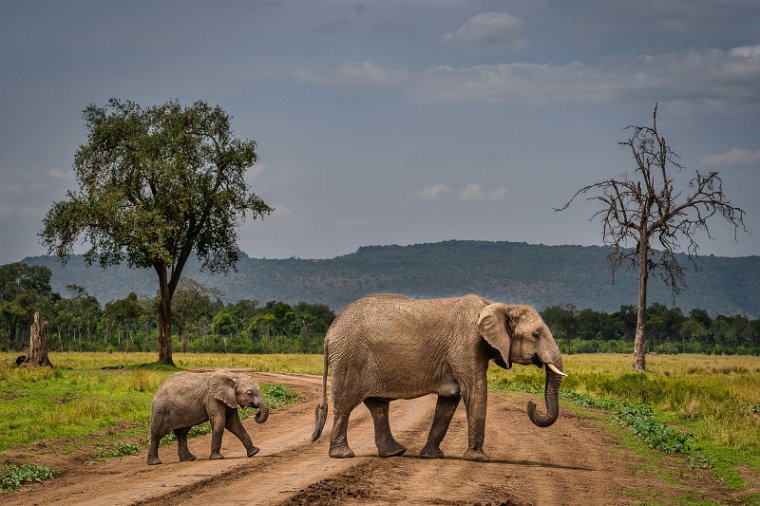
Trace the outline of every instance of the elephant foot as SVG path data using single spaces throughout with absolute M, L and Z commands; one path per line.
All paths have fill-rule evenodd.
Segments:
M 441 448 L 436 447 L 432 447 L 425 446 L 420 453 L 420 457 L 424 458 L 433 459 L 437 459 L 444 458 L 445 456 L 444 452 L 439 449 Z
M 489 457 L 482 451 L 478 450 L 467 450 L 462 457 L 466 460 L 475 461 L 489 461 Z
M 254 446 L 247 450 L 247 457 L 252 457 L 257 454 L 260 450 L 259 448 Z
M 330 448 L 329 453 L 330 458 L 353 458 L 355 455 L 348 445 L 341 445 L 339 446 L 335 446 Z
M 195 456 L 189 452 L 182 454 L 179 455 L 179 459 L 181 462 L 188 461 L 192 461 L 197 460 Z
M 403 455 L 406 451 L 406 447 L 394 441 L 393 444 L 388 445 L 382 449 L 378 447 L 379 456 L 384 458 Z
M 162 463 L 158 456 L 156 455 L 149 455 L 147 459 L 147 464 L 150 465 L 155 465 L 160 464 Z
M 216 452 L 212 452 L 209 457 L 209 460 L 215 460 L 224 459 L 223 455 L 220 454 L 222 453 Z

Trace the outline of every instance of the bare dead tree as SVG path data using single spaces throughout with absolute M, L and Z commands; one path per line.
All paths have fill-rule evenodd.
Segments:
M 657 130 L 657 105 L 655 104 L 651 126 L 627 126 L 632 136 L 619 144 L 630 149 L 636 164 L 634 178 L 624 174 L 621 179 L 610 179 L 594 183 L 579 189 L 567 203 L 556 211 L 566 210 L 578 196 L 588 195 L 585 200 L 599 202 L 600 208 L 588 220 L 601 219 L 603 243 L 613 248 L 608 257 L 613 274 L 623 264 L 638 268 L 639 277 L 637 319 L 635 336 L 633 370 L 646 371 L 646 323 L 647 285 L 650 274 L 657 272 L 675 296 L 686 287 L 685 272 L 677 257 L 678 253 L 685 252 L 689 263 L 698 271 L 697 259 L 699 247 L 695 239 L 698 232 L 704 232 L 712 239 L 707 221 L 718 214 L 734 226 L 734 241 L 740 228 L 746 232 L 743 219 L 746 212 L 728 202 L 723 192 L 722 180 L 715 171 L 702 174 L 696 171 L 686 190 L 676 190 L 672 173 L 683 170 L 678 157 Z
M 35 312 L 33 321 L 30 332 L 30 341 L 29 350 L 23 361 L 20 365 L 29 366 L 46 366 L 53 367 L 48 357 L 49 348 L 48 343 L 48 320 L 43 320 L 39 312 Z

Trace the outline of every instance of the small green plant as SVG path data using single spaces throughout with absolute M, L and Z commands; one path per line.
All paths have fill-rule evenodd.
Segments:
M 106 447 L 97 447 L 96 456 L 101 457 L 117 457 L 130 455 L 134 455 L 140 451 L 140 447 L 138 444 L 121 441 L 112 444 Z
M 276 409 L 282 406 L 296 401 L 299 397 L 297 392 L 280 385 L 266 385 L 261 388 L 270 409 Z
M 686 453 L 690 451 L 694 438 L 689 434 L 681 433 L 665 424 L 655 420 L 652 408 L 648 405 L 628 405 L 621 402 L 621 406 L 613 411 L 614 417 L 630 428 L 633 433 L 652 448 L 668 453 Z
M 50 479 L 54 476 L 54 471 L 51 467 L 29 464 L 17 464 L 7 463 L 2 466 L 0 476 L 0 492 L 15 490 L 21 486 L 28 483 L 39 482 Z

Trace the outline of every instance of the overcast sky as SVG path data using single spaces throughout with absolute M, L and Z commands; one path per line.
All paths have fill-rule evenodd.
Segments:
M 732 230 L 716 219 L 713 223 L 714 240 L 701 240 L 703 254 L 738 256 L 760 254 L 760 2 L 754 0 L 592 0 L 458 1 L 436 0 L 321 1 L 64 1 L 3 0 L 0 4 L 0 264 L 46 253 L 36 239 L 45 212 L 75 186 L 72 165 L 74 151 L 87 138 L 80 113 L 89 103 L 104 105 L 110 96 L 150 105 L 176 98 L 186 105 L 198 99 L 222 106 L 232 117 L 236 136 L 257 140 L 260 160 L 248 174 L 254 191 L 278 210 L 263 221 L 248 222 L 240 231 L 240 246 L 249 256 L 323 258 L 352 252 L 361 245 L 421 243 L 452 239 L 504 240 L 546 244 L 600 244 L 600 224 L 586 221 L 594 209 L 583 202 L 562 213 L 554 213 L 581 185 L 633 171 L 631 155 L 616 143 L 627 138 L 626 124 L 648 124 L 655 101 L 659 103 L 659 128 L 690 171 L 719 170 L 730 201 L 746 210 L 747 233 L 734 242 Z

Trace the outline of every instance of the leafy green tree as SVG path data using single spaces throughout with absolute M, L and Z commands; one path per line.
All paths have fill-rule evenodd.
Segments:
M 131 340 L 134 346 L 134 340 L 133 335 L 139 326 L 141 317 L 143 316 L 143 309 L 139 299 L 135 292 L 130 292 L 126 298 L 113 301 L 106 304 L 103 313 L 102 322 L 106 328 L 106 334 L 110 334 L 111 331 L 116 331 L 117 339 L 117 349 L 123 350 L 122 341 L 123 338 L 125 349 Z
M 73 337 L 78 349 L 81 350 L 86 348 L 88 351 L 93 349 L 93 338 L 96 333 L 97 327 L 101 317 L 101 309 L 98 300 L 93 296 L 89 295 L 83 287 L 75 284 L 71 284 L 66 287 L 72 294 L 72 298 L 62 298 L 56 307 L 56 314 L 53 320 L 53 326 L 60 332 L 64 330 Z
M 18 262 L 0 266 L 0 317 L 5 328 L 5 341 L 2 348 L 9 349 L 19 349 L 22 345 L 19 338 L 23 328 L 29 327 L 35 310 L 49 310 L 51 303 L 51 299 L 58 298 L 57 294 L 53 294 L 50 283 L 52 273 L 47 267 L 39 266 L 31 266 Z
M 222 294 L 219 290 L 205 285 L 191 278 L 184 278 L 180 282 L 173 299 L 173 321 L 179 331 L 182 353 L 187 351 L 188 332 L 199 327 L 201 322 L 210 320 L 215 312 L 222 304 L 220 299 Z
M 696 340 L 704 338 L 707 332 L 705 326 L 699 321 L 693 318 L 687 318 L 681 325 L 680 329 L 680 333 L 683 339 Z
M 707 311 L 703 309 L 696 308 L 689 311 L 689 318 L 698 322 L 706 329 L 712 325 L 712 321 Z
M 553 334 L 559 339 L 573 339 L 578 337 L 579 331 L 579 325 L 576 316 L 576 308 L 572 305 L 564 306 L 552 306 L 548 307 L 541 312 L 542 317 L 551 329 Z
M 249 214 L 255 220 L 273 211 L 263 200 L 251 192 L 244 178 L 246 170 L 256 161 L 255 141 L 236 139 L 231 130 L 229 116 L 219 107 L 211 107 L 201 100 L 186 108 L 175 101 L 144 108 L 134 102 L 111 99 L 106 107 L 91 105 L 84 110 L 83 116 L 88 132 L 88 140 L 76 152 L 73 166 L 80 191 L 68 193 L 66 200 L 54 203 L 44 219 L 40 242 L 64 260 L 81 236 L 89 246 L 84 256 L 88 264 L 113 265 L 126 261 L 129 267 L 152 268 L 157 273 L 160 294 L 158 343 L 159 363 L 173 364 L 171 347 L 172 301 L 188 257 L 195 251 L 204 268 L 212 272 L 226 272 L 237 263 L 239 254 L 236 229 Z

